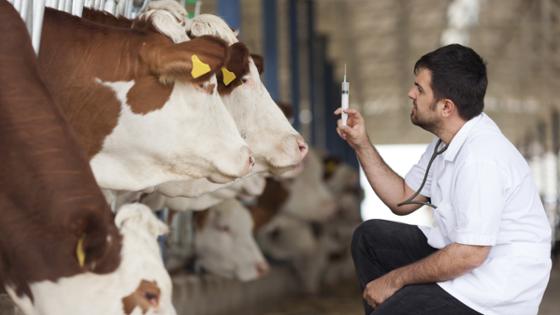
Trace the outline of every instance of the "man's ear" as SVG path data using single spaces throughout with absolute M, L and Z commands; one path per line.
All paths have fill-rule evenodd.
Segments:
M 452 100 L 448 99 L 444 99 L 440 101 L 444 104 L 442 104 L 442 114 L 444 117 L 448 117 L 452 115 L 453 113 L 457 111 L 456 105 L 455 104 Z

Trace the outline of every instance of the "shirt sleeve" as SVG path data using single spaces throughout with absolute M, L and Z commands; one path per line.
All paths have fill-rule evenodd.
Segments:
M 466 163 L 460 168 L 453 185 L 452 198 L 455 210 L 457 223 L 456 236 L 456 242 L 461 244 L 472 245 L 492 246 L 496 244 L 498 234 L 503 210 L 505 206 L 507 174 L 499 166 L 495 161 L 471 161 Z
M 427 146 L 426 150 L 422 155 L 420 159 L 408 172 L 405 177 L 405 182 L 412 190 L 417 191 L 421 184 L 423 179 L 429 162 L 431 158 L 436 144 L 437 144 L 438 138 L 434 138 L 434 140 Z M 426 197 L 430 197 L 431 193 L 432 169 L 430 171 L 427 177 L 426 182 L 420 194 Z

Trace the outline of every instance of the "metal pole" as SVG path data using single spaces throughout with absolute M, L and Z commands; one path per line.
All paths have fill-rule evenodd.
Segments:
M 45 6 L 45 0 L 35 0 L 33 4 L 33 16 L 32 21 L 33 19 L 32 32 L 32 44 L 37 54 L 39 53 L 40 44 L 42 29 L 43 21 Z
M 290 0 L 289 5 L 289 19 L 290 49 L 291 73 L 291 103 L 293 110 L 293 125 L 295 129 L 300 130 L 300 125 L 299 113 L 300 111 L 300 78 L 299 55 L 298 26 L 297 20 L 298 20 L 297 0 Z
M 106 0 L 104 9 L 105 11 L 112 14 L 113 16 L 115 13 L 115 11 L 116 5 L 114 0 Z
M 84 5 L 84 0 L 73 0 L 72 5 L 72 14 L 80 17 L 82 16 Z

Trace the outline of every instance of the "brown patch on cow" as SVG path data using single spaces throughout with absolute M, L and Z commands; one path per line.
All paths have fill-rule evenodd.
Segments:
M 131 89 L 127 92 L 127 102 L 130 106 L 133 112 L 137 114 L 146 114 L 152 111 L 162 108 L 169 99 L 173 88 L 173 84 L 169 85 L 165 85 L 161 83 L 153 76 L 146 76 L 135 80 L 135 83 Z
M 139 83 L 154 86 L 151 82 L 180 79 L 198 83 L 206 80 L 217 71 L 227 60 L 228 51 L 225 42 L 213 37 L 206 37 L 180 44 L 173 44 L 171 40 L 163 35 L 148 29 L 109 27 L 70 15 L 46 7 L 44 20 L 39 58 L 40 71 L 49 90 L 66 118 L 77 134 L 81 145 L 85 148 L 89 160 L 101 150 L 103 141 L 117 125 L 120 108 L 120 103 L 112 89 L 99 83 L 97 80 L 110 82 L 135 80 L 152 76 L 154 79 Z M 138 98 L 146 93 L 133 92 L 135 106 L 133 112 L 144 113 L 161 108 L 166 89 L 158 85 L 158 92 L 149 98 L 154 101 L 152 106 Z M 193 53 L 199 54 L 199 58 L 211 66 L 211 72 L 194 80 L 190 76 L 191 57 Z
M 199 83 L 197 88 L 203 91 L 207 94 L 213 94 L 216 87 L 216 86 L 214 83 L 210 84 L 203 83 Z
M 59 109 L 55 104 L 39 75 L 36 58 L 25 26 L 13 6 L 4 0 L 0 0 L 0 32 L 3 36 L 0 48 L 0 138 L 0 223 L 0 280 L 2 284 L 13 287 L 18 295 L 26 295 L 34 300 L 28 284 L 41 281 L 55 281 L 63 277 L 70 277 L 83 272 L 108 273 L 114 271 L 120 263 L 121 237 L 114 223 L 113 215 L 95 181 L 84 152 Z M 76 254 L 77 242 L 84 235 L 85 266 L 80 267 Z
M 135 291 L 126 297 L 122 298 L 123 308 L 126 315 L 131 314 L 137 306 L 141 309 L 143 314 L 147 313 L 151 308 L 158 308 L 161 291 L 156 282 L 152 281 L 142 280 L 141 282 Z
M 292 119 L 293 117 L 293 107 L 290 103 L 284 102 L 277 102 L 278 107 L 280 108 L 287 119 Z
M 230 57 L 228 62 L 224 67 L 235 74 L 236 78 L 226 86 L 224 82 L 223 74 L 221 71 L 217 72 L 218 84 L 218 91 L 220 95 L 226 95 L 231 93 L 235 88 L 239 86 L 243 83 L 242 79 L 249 71 L 249 51 L 246 45 L 240 42 L 238 42 L 230 46 Z
M 263 75 L 262 74 L 264 73 L 264 58 L 260 55 L 255 54 L 251 54 L 251 56 L 258 70 L 259 74 Z
M 265 188 L 262 194 L 258 197 L 256 205 L 249 208 L 254 221 L 254 226 L 253 230 L 257 231 L 274 217 L 280 210 L 289 197 L 289 191 L 283 186 L 281 182 L 271 178 L 267 178 Z
M 104 11 L 95 10 L 88 8 L 83 8 L 82 18 L 86 19 L 90 21 L 104 25 L 116 27 L 127 28 L 132 28 L 133 21 L 121 16 L 120 17 L 116 17 Z
M 193 211 L 193 218 L 195 225 L 196 228 L 198 229 L 202 229 L 206 224 L 210 212 L 207 208 L 207 210 L 199 211 Z

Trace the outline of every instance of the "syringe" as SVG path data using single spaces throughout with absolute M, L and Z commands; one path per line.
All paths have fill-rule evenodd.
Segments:
M 344 79 L 342 83 L 341 94 L 341 105 L 343 112 L 341 117 L 343 125 L 347 126 L 347 119 L 348 115 L 344 110 L 348 109 L 349 107 L 349 82 L 347 82 L 346 75 L 346 63 L 344 66 Z

